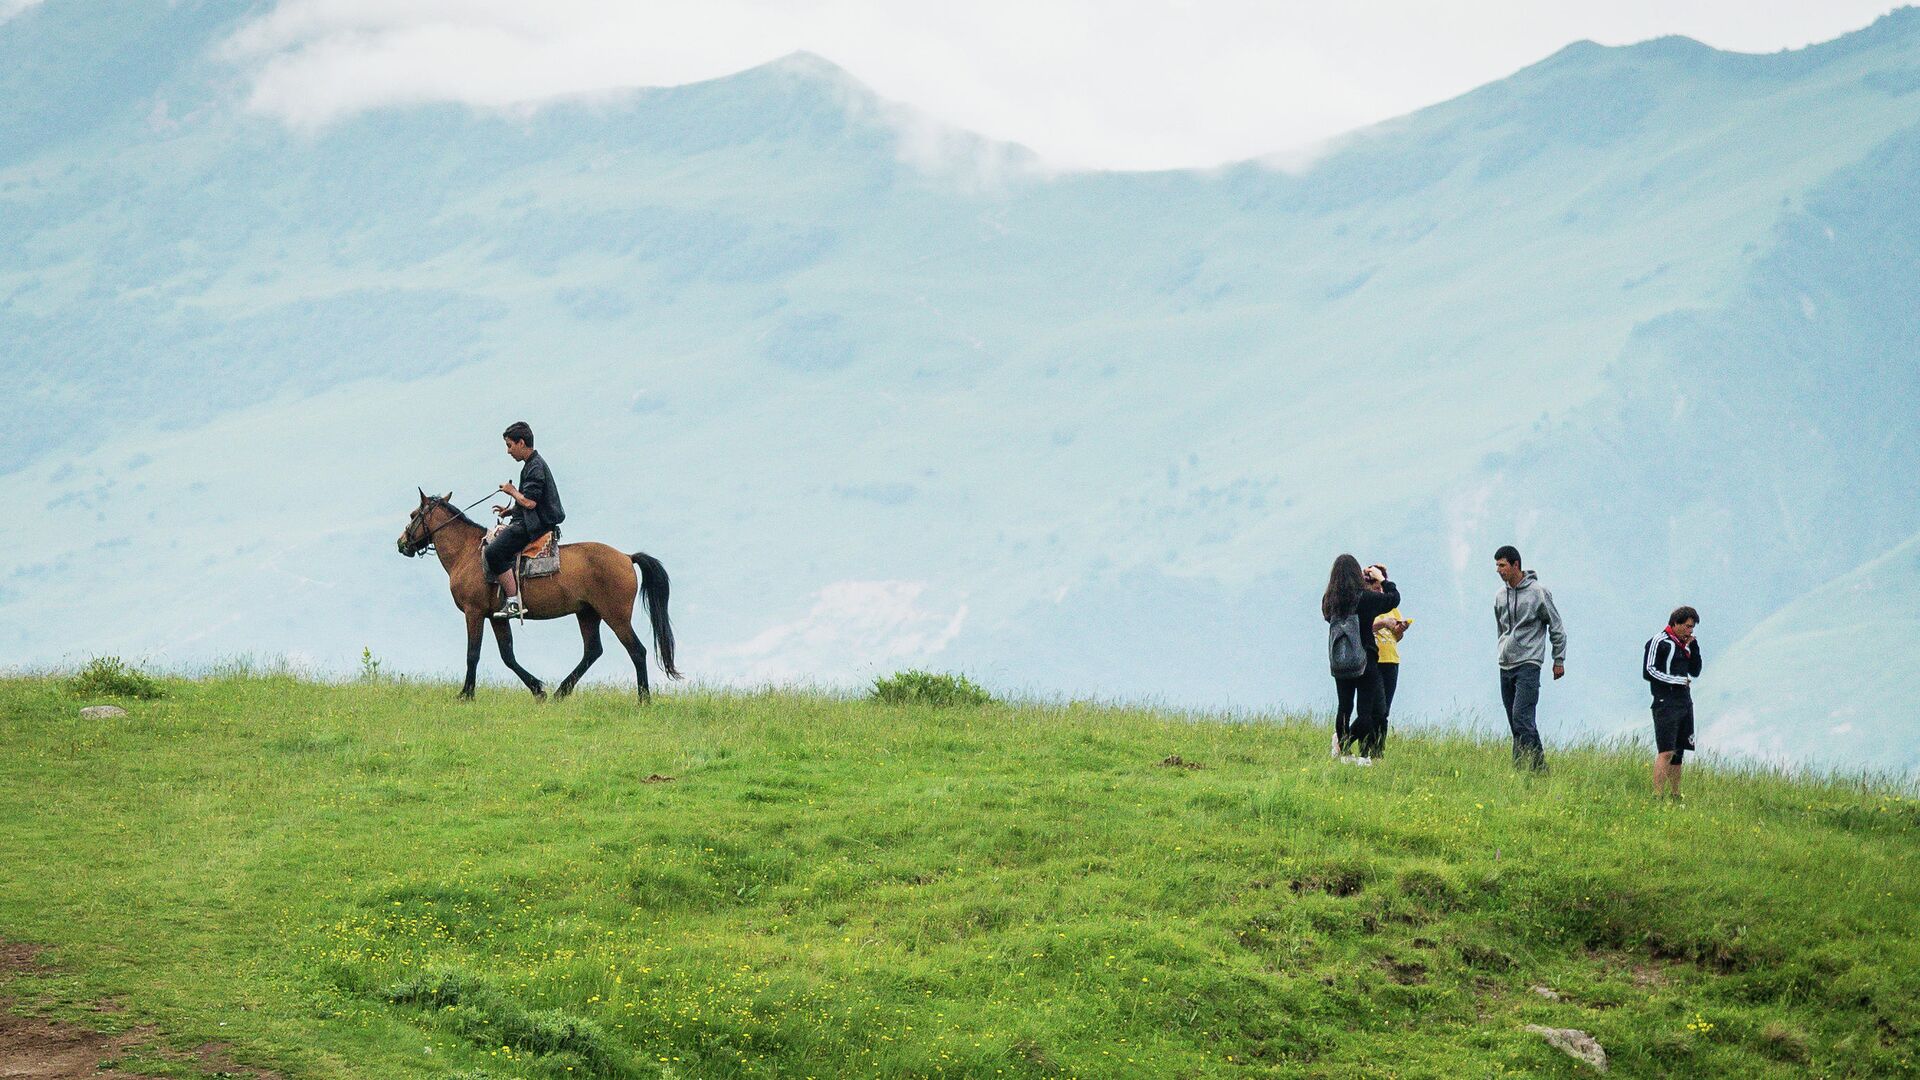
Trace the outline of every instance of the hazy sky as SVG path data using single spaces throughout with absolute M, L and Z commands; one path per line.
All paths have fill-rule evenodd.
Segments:
M 1825 40 L 1867 24 L 1892 6 L 1882 0 L 1359 0 L 1301 3 L 1284 0 L 894 0 L 885 4 L 834 0 L 704 0 L 676 3 L 608 0 L 282 0 L 230 43 L 229 55 L 254 77 L 254 105 L 298 124 L 317 124 L 360 109 L 433 99 L 512 107 L 563 94 L 691 81 L 723 75 L 801 48 L 824 55 L 876 89 L 945 123 L 1029 146 L 1055 167 L 1129 168 L 1204 165 L 1294 148 L 1450 97 L 1521 68 L 1580 38 L 1618 45 L 1677 32 L 1725 49 L 1760 52 Z

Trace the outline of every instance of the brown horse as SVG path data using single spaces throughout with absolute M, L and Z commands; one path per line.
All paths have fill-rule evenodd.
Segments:
M 650 699 L 645 650 L 631 624 L 637 595 L 644 593 L 659 663 L 669 678 L 681 678 L 674 664 L 674 639 L 667 612 L 669 581 L 663 565 L 646 553 L 627 554 L 601 543 L 563 543 L 558 573 L 521 582 L 522 598 L 528 619 L 552 619 L 574 614 L 578 619 L 585 649 L 583 658 L 556 690 L 564 698 L 601 654 L 600 625 L 605 622 L 628 651 L 637 672 L 639 699 Z M 467 633 L 466 675 L 460 697 L 473 698 L 484 621 L 491 621 L 502 660 L 539 699 L 546 695 L 542 683 L 514 660 L 510 620 L 491 617 L 496 608 L 494 590 L 487 582 L 481 547 L 486 530 L 452 505 L 450 496 L 428 496 L 421 490 L 419 503 L 397 543 L 399 553 L 411 558 L 433 549 L 447 573 L 453 600 L 466 617 Z

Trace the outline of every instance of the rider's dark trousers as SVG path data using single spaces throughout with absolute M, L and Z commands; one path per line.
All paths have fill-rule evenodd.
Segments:
M 535 540 L 521 521 L 514 521 L 506 525 L 484 548 L 484 555 L 488 573 L 496 578 L 502 573 L 513 568 L 515 556 Z

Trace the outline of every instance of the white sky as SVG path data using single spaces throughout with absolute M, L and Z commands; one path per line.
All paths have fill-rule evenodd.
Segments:
M 301 125 L 321 124 L 356 111 L 410 102 L 455 100 L 486 106 L 520 106 L 561 95 L 693 81 L 727 74 L 802 48 L 837 62 L 880 93 L 954 126 L 1027 145 L 1055 168 L 1140 168 L 1208 165 L 1295 148 L 1444 99 L 1509 74 L 1582 37 L 1617 45 L 1678 32 L 1727 50 L 1764 52 L 1826 40 L 1865 25 L 1893 6 L 1881 0 L 1376 0 L 992 0 L 861 2 L 839 0 L 687 0 L 681 3 L 605 0 L 282 0 L 231 42 L 228 53 L 253 78 L 253 106 Z

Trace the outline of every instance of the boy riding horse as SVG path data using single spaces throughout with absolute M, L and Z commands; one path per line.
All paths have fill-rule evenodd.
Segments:
M 484 551 L 487 570 L 500 580 L 505 596 L 504 608 L 493 616 L 497 618 L 525 617 L 514 566 L 520 552 L 564 521 L 564 511 L 544 458 L 534 448 L 534 437 L 529 425 L 522 420 L 511 425 L 502 434 L 508 454 L 522 465 L 518 484 L 504 482 L 498 488 L 513 501 L 511 505 L 492 507 L 496 516 L 509 519 L 486 543 Z

